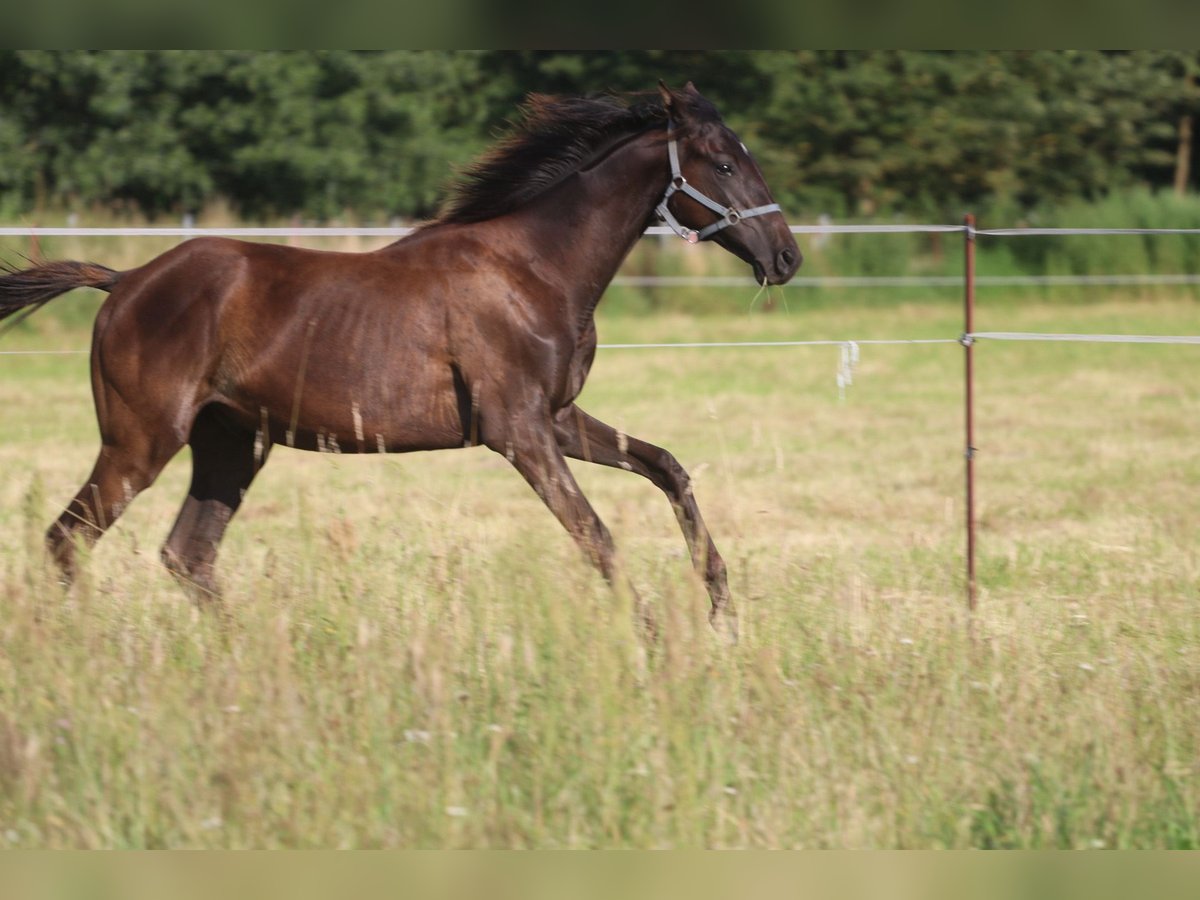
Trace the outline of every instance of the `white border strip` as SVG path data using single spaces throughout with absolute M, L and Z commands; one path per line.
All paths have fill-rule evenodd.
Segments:
M 1186 274 L 1114 274 L 1110 275 L 1058 275 L 1030 276 L 1021 275 L 977 276 L 975 282 L 978 287 L 1015 286 L 1079 286 L 1200 285 L 1200 275 Z M 791 279 L 783 288 L 812 288 L 963 287 L 965 278 L 958 276 L 799 276 Z M 746 287 L 754 283 L 750 276 L 617 276 L 610 284 L 617 286 L 656 287 L 708 286 L 713 287 Z
M 214 236 L 247 237 L 402 237 L 412 233 L 419 226 L 363 227 L 300 227 L 92 227 L 9 226 L 0 228 L 0 237 L 87 237 L 193 237 Z M 972 235 L 994 237 L 1091 235 L 1200 235 L 1200 228 L 1015 228 L 977 229 L 963 225 L 947 225 L 898 223 L 894 224 L 801 225 L 790 226 L 791 233 L 816 235 L 865 234 L 967 233 Z M 655 236 L 671 236 L 675 233 L 665 226 L 651 226 L 643 233 Z
M 93 228 L 71 227 L 38 227 L 0 227 L 0 237 L 30 236 L 47 237 L 198 237 L 212 236 L 243 237 L 400 237 L 408 235 L 417 229 L 410 227 L 236 227 L 212 228 L 190 227 L 101 227 Z
M 812 340 L 802 341 L 755 341 L 733 342 L 682 342 L 660 343 L 626 343 L 598 344 L 598 349 L 698 349 L 721 348 L 764 347 L 840 346 L 852 345 L 958 344 L 961 340 L 949 338 L 929 338 L 923 339 Z
M 974 332 L 963 337 L 978 340 L 1021 341 L 1110 343 L 1200 345 L 1200 336 L 1140 335 L 1105 334 L 1036 333 L 997 332 Z
M 702 342 L 638 343 L 599 343 L 596 348 L 607 350 L 642 349 L 702 349 L 725 348 L 775 348 L 813 346 L 890 345 L 959 344 L 961 339 L 949 338 L 921 338 L 917 339 L 867 339 L 861 340 L 833 339 L 795 341 L 748 341 Z M 88 350 L 0 350 L 0 356 L 61 355 L 76 354 L 88 354 Z
M 1087 235 L 1200 235 L 1200 228 L 1001 228 L 999 229 L 970 229 L 974 235 L 997 237 L 1046 236 Z
M 403 237 L 415 231 L 419 226 L 371 227 L 106 227 L 94 227 L 13 226 L 0 228 L 0 237 L 36 236 L 41 237 L 180 237 L 185 238 L 211 236 L 246 237 Z M 964 226 L 953 225 L 889 224 L 866 224 L 862 225 L 808 225 L 790 226 L 791 233 L 800 234 L 948 233 L 964 231 Z M 667 226 L 650 226 L 643 234 L 655 236 L 676 236 Z
M 1200 345 L 1200 335 L 1147 335 L 993 332 L 974 332 L 958 338 L 874 339 L 836 339 L 785 341 L 672 342 L 656 343 L 599 343 L 596 348 L 607 350 L 656 349 L 772 348 L 858 345 L 863 346 L 960 344 L 968 340 L 1113 343 L 1146 344 Z M 0 350 L 0 356 L 70 355 L 88 354 L 88 350 L 59 349 L 55 350 Z

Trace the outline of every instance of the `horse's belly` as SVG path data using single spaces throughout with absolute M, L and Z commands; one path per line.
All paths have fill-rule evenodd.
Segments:
M 343 372 L 315 372 L 290 384 L 242 385 L 228 398 L 243 424 L 269 434 L 272 443 L 321 452 L 363 453 L 442 449 L 464 446 L 464 434 L 452 374 L 447 367 L 444 376 L 430 372 L 412 374 L 408 379 L 372 378 L 369 370 L 354 378 Z

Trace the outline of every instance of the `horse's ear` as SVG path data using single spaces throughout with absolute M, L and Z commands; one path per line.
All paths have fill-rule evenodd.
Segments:
M 689 81 L 689 91 L 687 95 L 677 93 L 671 90 L 664 82 L 659 80 L 659 89 L 665 111 L 670 119 L 678 125 L 683 125 L 688 121 L 692 108 L 692 95 L 698 96 Z
M 685 87 L 685 91 L 691 95 L 697 97 L 701 96 L 699 92 L 696 88 L 693 82 L 689 80 Z
M 669 114 L 675 112 L 678 105 L 676 101 L 675 95 L 667 85 L 660 79 L 658 83 L 658 87 L 664 108 Z

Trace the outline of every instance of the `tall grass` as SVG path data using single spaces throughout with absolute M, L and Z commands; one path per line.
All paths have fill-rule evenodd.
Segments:
M 582 405 L 626 431 L 669 446 L 693 474 L 696 494 L 729 566 L 743 621 L 743 644 L 729 649 L 713 638 L 667 502 L 652 486 L 627 473 L 576 465 L 575 471 L 620 545 L 626 570 L 663 621 L 661 641 L 646 647 L 631 636 L 630 619 L 510 466 L 486 450 L 365 459 L 278 452 L 255 484 L 222 549 L 229 619 L 195 611 L 155 558 L 187 484 L 187 458 L 174 462 L 95 550 L 82 583 L 63 597 L 41 565 L 39 534 L 86 473 L 97 443 L 82 359 L 11 356 L 0 361 L 0 838 L 12 847 L 1196 847 L 1198 835 L 1200 564 L 1195 541 L 1200 359 L 1193 348 L 981 344 L 978 349 L 981 594 L 977 616 L 965 615 L 961 569 L 961 354 L 955 346 L 866 347 L 852 389 L 838 401 L 836 349 L 602 352 Z M 601 340 L 957 334 L 954 308 L 910 301 L 895 310 L 830 308 L 765 315 L 604 317 Z M 1197 331 L 1192 302 L 1160 300 L 981 309 L 981 328 L 1077 330 Z

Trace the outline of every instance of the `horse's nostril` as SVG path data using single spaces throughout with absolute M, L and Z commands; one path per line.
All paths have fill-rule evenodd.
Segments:
M 776 260 L 777 269 L 782 273 L 794 271 L 798 261 L 798 254 L 790 248 L 779 251 Z

